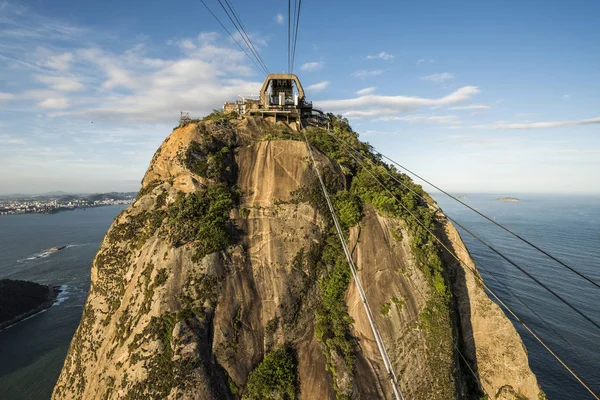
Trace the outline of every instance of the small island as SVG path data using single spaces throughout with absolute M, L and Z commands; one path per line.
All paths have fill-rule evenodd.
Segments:
M 51 307 L 55 302 L 60 291 L 60 286 L 44 285 L 33 282 L 17 280 L 0 279 L 0 330 L 12 325 L 39 312 Z
M 498 200 L 496 201 L 509 202 L 519 202 L 521 201 L 517 198 L 511 197 L 501 197 L 496 199 Z

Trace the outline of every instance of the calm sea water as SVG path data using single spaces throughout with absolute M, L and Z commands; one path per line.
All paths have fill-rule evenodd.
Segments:
M 573 311 L 522 273 L 464 232 L 460 232 L 486 282 L 526 323 L 598 393 L 600 393 L 600 330 Z M 586 197 L 535 195 L 518 195 L 519 203 L 499 202 L 496 195 L 468 195 L 463 201 L 521 235 L 575 269 L 600 282 L 600 197 Z M 443 195 L 431 193 L 445 213 L 458 221 L 533 275 L 600 324 L 600 289 L 557 264 L 469 210 Z M 594 399 L 518 322 L 514 322 L 529 352 L 530 366 L 550 399 Z M 525 306 L 516 297 L 520 298 Z
M 72 336 L 77 328 L 89 286 L 91 262 L 105 233 L 116 216 L 126 206 L 108 206 L 48 215 L 31 214 L 0 217 L 0 278 L 29 280 L 45 284 L 61 285 L 64 291 L 59 297 L 58 303 L 49 309 L 0 332 L 0 400 L 22 399 L 26 400 L 49 399 L 54 385 L 60 372 Z M 46 253 L 47 248 L 66 244 L 65 250 L 54 253 Z
M 104 207 L 49 215 L 25 215 L 0 217 L 0 278 L 24 279 L 64 286 L 65 291 L 58 304 L 47 311 L 0 332 L 0 399 L 48 399 L 61 368 L 71 338 L 78 324 L 89 285 L 90 265 L 102 238 L 114 218 L 124 207 Z M 470 195 L 464 200 L 593 278 L 600 281 L 600 198 L 520 195 L 521 203 L 499 203 L 494 195 Z M 531 326 L 599 393 L 600 391 L 600 332 L 518 271 L 465 234 L 461 233 L 487 283 Z M 600 322 L 600 292 L 591 285 L 513 239 L 507 234 L 452 201 L 434 193 L 434 197 L 447 213 L 480 235 L 593 318 Z M 531 367 L 551 400 L 592 398 L 517 322 L 516 325 L 528 349 Z M 44 250 L 58 245 L 67 245 L 66 250 L 48 255 Z M 522 305 L 513 295 L 519 296 L 529 308 Z

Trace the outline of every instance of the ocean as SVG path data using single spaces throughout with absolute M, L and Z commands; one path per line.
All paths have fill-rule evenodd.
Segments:
M 64 290 L 57 304 L 48 310 L 0 332 L 0 399 L 48 399 L 61 368 L 71 338 L 78 324 L 89 286 L 91 262 L 106 231 L 123 206 L 114 206 L 64 212 L 52 215 L 21 215 L 0 217 L 0 278 L 22 279 L 62 286 Z M 600 281 L 600 197 L 588 197 L 533 195 L 514 195 L 522 201 L 518 203 L 498 202 L 495 195 L 467 194 L 464 201 L 521 234 L 552 254 L 596 280 Z M 461 231 L 462 236 L 488 285 L 518 313 L 596 392 L 600 392 L 600 331 L 535 284 L 517 270 Z M 445 212 L 481 236 L 594 319 L 600 322 L 600 290 L 536 252 L 470 211 L 440 194 L 431 193 Z M 545 349 L 540 346 L 519 324 L 515 324 L 527 347 L 531 366 L 549 399 L 588 399 L 592 398 Z M 66 249 L 56 253 L 46 253 L 47 248 L 67 244 Z M 516 294 L 527 306 L 523 306 L 515 297 Z
M 0 216 L 0 278 L 29 280 L 45 284 L 60 285 L 63 290 L 54 306 L 49 309 L 0 332 L 0 400 L 26 400 L 49 399 L 63 364 L 70 341 L 79 323 L 90 282 L 91 263 L 104 236 L 114 219 L 126 206 L 106 206 L 57 213 L 48 215 L 32 214 Z M 68 246 L 63 250 L 53 253 L 47 252 L 49 248 L 62 245 Z
M 600 393 L 600 330 L 590 323 L 521 272 L 466 233 L 458 229 L 487 285 L 565 361 L 596 393 Z M 475 195 L 466 194 L 461 200 L 517 233 L 560 260 L 600 283 L 600 196 L 532 195 L 513 195 L 519 199 L 518 203 L 497 201 L 498 195 L 481 194 Z M 446 213 L 487 242 L 594 320 L 600 324 L 600 289 L 535 250 L 443 194 L 432 192 L 432 196 Z M 530 366 L 549 399 L 594 399 L 591 395 L 518 322 L 513 321 L 528 350 Z

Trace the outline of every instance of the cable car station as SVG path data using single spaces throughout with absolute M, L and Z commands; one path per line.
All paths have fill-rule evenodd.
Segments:
M 327 119 L 323 112 L 313 108 L 312 102 L 306 101 L 304 90 L 296 74 L 268 74 L 259 94 L 259 100 L 245 98 L 234 102 L 226 102 L 223 107 L 224 112 L 237 112 L 241 119 L 245 116 L 260 116 L 274 123 L 282 122 L 298 130 L 308 125 L 327 125 Z

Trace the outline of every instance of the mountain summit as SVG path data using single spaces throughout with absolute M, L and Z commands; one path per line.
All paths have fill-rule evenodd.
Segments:
M 448 399 L 453 398 L 536 399 L 545 397 L 528 365 L 526 349 L 510 321 L 487 296 L 474 274 L 451 257 L 423 226 L 434 232 L 471 269 L 476 267 L 455 229 L 432 199 L 408 178 L 383 164 L 342 118 L 329 115 L 331 131 L 311 126 L 300 133 L 281 123 L 270 123 L 257 116 L 238 120 L 231 114 L 214 113 L 201 121 L 186 121 L 167 137 L 152 159 L 136 201 L 115 219 L 93 261 L 89 296 L 52 399 L 296 399 L 393 399 L 392 388 L 312 164 L 303 134 L 308 138 L 343 230 L 378 329 L 406 399 Z M 427 201 L 386 178 L 387 192 L 371 176 L 387 170 Z M 352 146 L 370 162 L 361 165 L 339 142 Z M 401 199 L 401 206 L 390 193 Z

